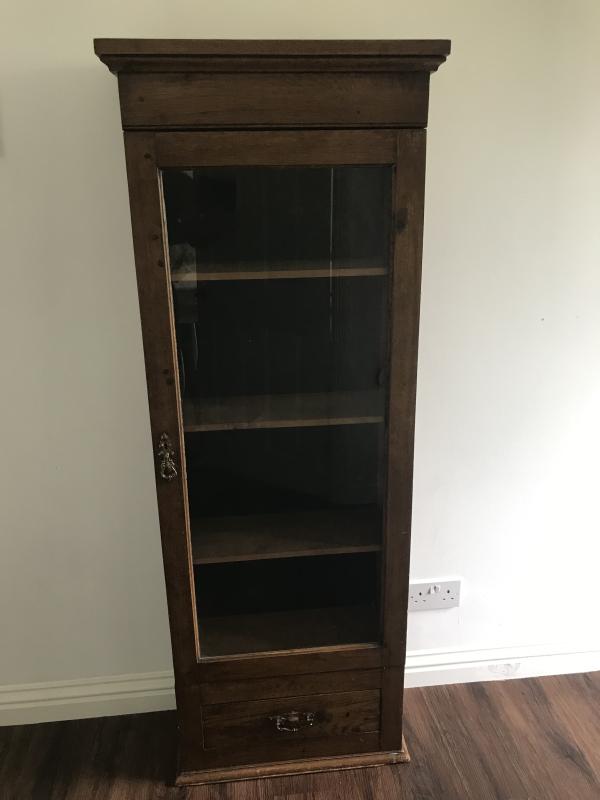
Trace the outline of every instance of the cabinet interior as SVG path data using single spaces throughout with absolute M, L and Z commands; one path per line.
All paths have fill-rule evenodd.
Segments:
M 384 484 L 387 371 L 390 167 L 371 166 L 219 168 L 163 171 L 163 177 L 185 445 L 188 496 L 201 658 L 378 641 Z

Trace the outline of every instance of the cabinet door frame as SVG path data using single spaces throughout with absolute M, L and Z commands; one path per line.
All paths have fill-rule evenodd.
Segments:
M 206 681 L 353 669 L 382 668 L 382 748 L 397 749 L 401 746 L 401 709 L 406 640 L 412 489 L 412 479 L 425 159 L 425 131 L 421 129 L 371 130 L 125 132 L 126 157 L 154 456 L 162 433 L 167 433 L 173 442 L 178 479 L 166 481 L 156 472 L 157 493 L 177 695 Z M 389 398 L 383 556 L 382 645 L 367 644 L 200 660 L 196 616 L 182 421 L 167 240 L 161 181 L 161 169 L 209 166 L 338 165 L 345 164 L 388 164 L 394 167 L 394 195 L 391 225 L 392 268 L 390 277 Z

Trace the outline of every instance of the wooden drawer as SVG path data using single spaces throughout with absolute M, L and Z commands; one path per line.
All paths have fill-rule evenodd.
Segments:
M 234 747 L 254 744 L 296 741 L 305 739 L 336 738 L 379 731 L 380 707 L 380 693 L 377 689 L 266 700 L 210 705 L 203 708 L 203 736 L 205 749 Z

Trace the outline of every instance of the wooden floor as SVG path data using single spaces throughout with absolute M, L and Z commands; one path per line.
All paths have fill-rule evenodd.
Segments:
M 600 800 L 600 673 L 583 675 L 408 690 L 406 697 L 406 736 L 413 762 L 408 765 L 178 789 L 166 785 L 174 760 L 174 714 L 162 713 L 0 729 L 0 796 L 1 800 L 227 800 Z

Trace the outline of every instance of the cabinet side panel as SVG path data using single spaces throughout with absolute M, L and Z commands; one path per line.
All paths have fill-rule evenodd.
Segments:
M 172 443 L 177 477 L 167 481 L 156 471 L 156 482 L 173 656 L 177 683 L 192 675 L 196 665 L 197 632 L 194 611 L 194 589 L 192 577 L 186 490 L 185 461 L 182 450 L 183 436 L 179 414 L 179 389 L 175 355 L 170 290 L 168 278 L 159 171 L 156 165 L 153 133 L 125 133 L 125 145 L 133 236 L 153 445 L 155 460 L 160 436 L 166 432 Z
M 424 130 L 399 132 L 394 217 L 393 222 L 395 233 L 391 304 L 389 439 L 385 542 L 384 643 L 388 659 L 384 669 L 382 711 L 382 750 L 400 750 L 402 746 L 403 673 L 405 661 L 410 545 L 416 388 L 422 248 L 426 134 Z

